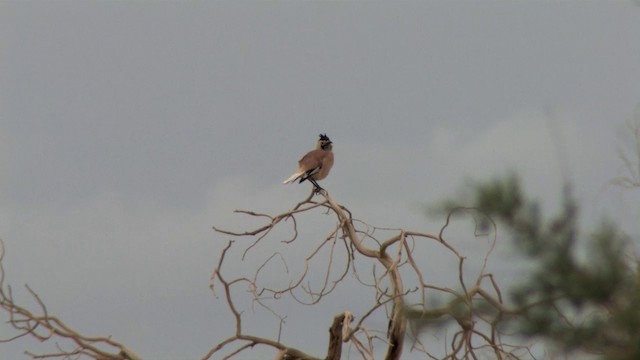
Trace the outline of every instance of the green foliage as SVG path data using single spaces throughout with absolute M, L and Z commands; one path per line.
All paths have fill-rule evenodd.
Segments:
M 636 272 L 628 266 L 624 251 L 628 242 L 626 236 L 618 231 L 613 223 L 603 222 L 588 239 L 585 261 L 580 261 L 576 255 L 580 234 L 577 224 L 577 206 L 571 196 L 569 187 L 565 187 L 562 212 L 548 221 L 542 221 L 538 204 L 523 197 L 516 180 L 512 176 L 505 181 L 496 181 L 476 187 L 476 206 L 505 225 L 512 232 L 515 243 L 538 265 L 529 278 L 512 291 L 512 297 L 520 315 L 511 318 L 505 325 L 515 329 L 519 334 L 549 339 L 567 351 L 578 349 L 601 354 L 604 358 L 617 359 L 640 359 L 640 338 L 637 334 L 640 321 L 640 308 L 635 306 L 640 299 Z
M 520 187 L 520 182 L 516 176 L 512 175 L 505 178 L 473 185 L 471 203 L 464 204 L 477 209 L 508 230 L 518 249 L 535 263 L 535 269 L 514 289 L 510 289 L 512 303 L 515 309 L 502 319 L 500 327 L 506 332 L 527 337 L 543 338 L 550 341 L 566 352 L 580 350 L 601 355 L 602 359 L 640 359 L 640 278 L 635 264 L 631 264 L 625 252 L 629 245 L 627 237 L 611 222 L 603 221 L 590 236 L 582 236 L 577 225 L 578 210 L 569 186 L 565 187 L 562 210 L 554 217 L 544 219 L 536 202 L 525 197 Z
M 515 174 L 512 174 L 503 179 L 498 179 L 489 182 L 476 184 L 474 193 L 475 197 L 473 206 L 488 214 L 494 214 L 500 218 L 512 221 L 514 217 L 523 204 L 523 196 L 520 187 L 519 180 Z

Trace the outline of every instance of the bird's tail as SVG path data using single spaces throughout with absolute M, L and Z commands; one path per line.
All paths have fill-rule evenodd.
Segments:
M 283 180 L 283 184 L 293 183 L 296 180 L 301 177 L 304 173 L 302 172 L 297 172 L 293 174 L 289 177 L 289 178 L 284 181 Z

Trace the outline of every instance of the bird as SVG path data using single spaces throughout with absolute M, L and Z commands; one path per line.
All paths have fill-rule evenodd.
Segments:
M 317 142 L 316 149 L 310 151 L 301 158 L 298 162 L 299 168 L 287 179 L 283 183 L 285 184 L 292 183 L 297 180 L 301 183 L 306 180 L 310 181 L 315 186 L 315 190 L 318 191 L 323 190 L 316 181 L 326 178 L 332 168 L 334 161 L 334 156 L 332 150 L 332 142 L 326 134 L 320 134 Z

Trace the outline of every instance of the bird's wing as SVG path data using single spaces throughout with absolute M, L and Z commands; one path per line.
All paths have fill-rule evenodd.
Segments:
M 300 177 L 300 182 L 302 182 L 313 175 L 317 173 L 322 169 L 324 152 L 323 150 L 312 150 L 303 157 L 299 162 L 299 171 L 302 171 L 303 173 Z
M 322 150 L 312 150 L 303 156 L 298 162 L 299 166 L 298 170 L 295 172 L 286 180 L 282 183 L 290 183 L 296 180 L 300 179 L 300 182 L 304 181 L 310 176 L 316 173 L 321 169 L 322 165 Z
M 322 150 L 312 150 L 302 157 L 298 162 L 299 166 L 299 170 L 306 172 L 316 169 L 320 168 L 322 166 L 323 152 Z

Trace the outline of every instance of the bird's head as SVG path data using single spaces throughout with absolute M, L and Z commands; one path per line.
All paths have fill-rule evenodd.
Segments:
M 326 134 L 320 134 L 319 137 L 318 144 L 318 148 L 325 150 L 331 150 L 332 141 L 329 138 Z

